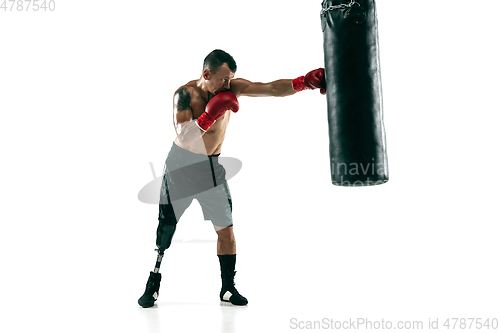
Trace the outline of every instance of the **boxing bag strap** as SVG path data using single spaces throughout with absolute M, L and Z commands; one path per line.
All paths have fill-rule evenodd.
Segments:
M 356 4 L 355 0 L 351 0 L 349 4 L 345 4 L 331 5 L 328 7 L 327 6 L 327 0 L 324 0 L 322 4 L 322 9 L 320 14 L 323 15 L 324 15 L 325 12 L 333 10 L 350 8 L 351 7 L 355 4 Z

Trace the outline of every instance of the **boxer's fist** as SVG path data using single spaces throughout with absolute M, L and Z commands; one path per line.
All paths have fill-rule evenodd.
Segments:
M 239 109 L 239 105 L 238 101 L 236 97 L 232 92 L 226 91 L 227 92 L 222 92 L 213 97 L 206 106 L 205 111 L 197 120 L 196 123 L 199 128 L 206 132 L 216 121 L 218 119 L 224 115 L 227 110 L 230 110 L 236 113 Z
M 239 108 L 239 103 L 236 97 L 231 91 L 227 91 L 219 93 L 210 100 L 205 109 L 207 113 L 217 113 L 221 109 L 225 110 L 230 110 L 234 112 L 238 112 Z
M 319 88 L 321 93 L 322 94 L 326 94 L 326 86 L 324 72 L 324 68 L 320 68 L 311 71 L 305 75 L 297 78 L 292 81 L 293 85 L 293 89 L 298 92 L 308 89 L 315 89 Z

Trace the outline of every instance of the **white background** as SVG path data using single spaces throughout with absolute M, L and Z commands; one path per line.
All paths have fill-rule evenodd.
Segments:
M 451 318 L 500 317 L 498 180 L 499 60 L 498 25 L 499 1 L 415 1 L 377 0 L 390 182 L 371 188 L 340 188 L 330 184 L 326 99 L 315 90 L 284 98 L 240 98 L 240 112 L 232 118 L 221 155 L 241 159 L 244 168 L 230 181 L 238 250 L 236 285 L 250 301 L 246 308 L 219 306 L 219 266 L 215 251 L 215 235 L 209 222 L 203 222 L 200 206 L 194 204 L 180 222 L 176 237 L 163 262 L 160 297 L 155 308 L 143 309 L 136 305 L 156 258 L 154 239 L 157 223 L 157 206 L 139 202 L 137 192 L 153 178 L 148 162 L 152 162 L 158 176 L 175 135 L 172 124 L 172 95 L 177 87 L 201 75 L 203 57 L 217 47 L 231 53 L 238 63 L 237 77 L 263 82 L 299 76 L 324 65 L 320 17 L 321 1 L 94 1 L 56 0 L 55 12 L 0 12 L 1 208 L 0 252 L 1 258 L 1 332 L 293 332 L 291 321 L 345 320 L 363 318 L 374 321 L 422 320 Z

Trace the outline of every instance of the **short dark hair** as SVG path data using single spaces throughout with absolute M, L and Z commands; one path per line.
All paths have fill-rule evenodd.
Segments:
M 212 73 L 216 73 L 225 62 L 231 71 L 235 73 L 237 69 L 237 65 L 233 57 L 226 52 L 222 50 L 216 49 L 207 55 L 205 59 L 204 58 L 204 63 L 203 68 L 204 70 L 208 68 Z

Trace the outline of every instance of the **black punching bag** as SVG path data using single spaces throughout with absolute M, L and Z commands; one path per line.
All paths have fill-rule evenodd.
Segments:
M 325 73 L 327 97 L 332 184 L 343 186 L 363 186 L 383 184 L 388 181 L 388 168 L 385 133 L 383 121 L 382 99 L 377 20 L 374 0 L 332 0 L 322 2 L 321 20 L 324 42 Z

